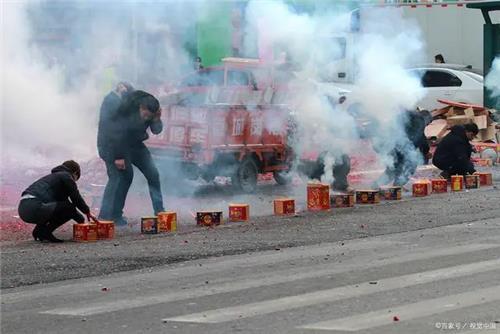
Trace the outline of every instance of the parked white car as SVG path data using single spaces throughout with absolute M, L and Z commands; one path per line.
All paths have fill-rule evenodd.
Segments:
M 423 109 L 431 110 L 445 106 L 437 102 L 438 99 L 443 99 L 466 103 L 470 104 L 483 105 L 483 77 L 479 71 L 460 65 L 442 64 L 420 65 L 408 70 L 416 76 L 421 78 L 422 85 L 426 92 L 425 97 L 418 102 L 417 106 Z

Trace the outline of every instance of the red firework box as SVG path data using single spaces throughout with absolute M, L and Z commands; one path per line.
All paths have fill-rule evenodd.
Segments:
M 114 238 L 115 230 L 114 222 L 112 221 L 99 221 L 96 223 L 97 229 L 97 239 L 102 240 L 110 240 Z
M 387 200 L 401 200 L 402 196 L 402 187 L 396 186 L 392 186 L 394 187 L 381 187 L 379 193 L 381 198 Z
M 275 199 L 274 202 L 274 211 L 275 215 L 291 215 L 295 214 L 295 200 L 290 198 L 282 198 L 280 199 Z
M 446 179 L 432 179 L 431 182 L 432 188 L 432 192 L 435 193 L 446 193 L 447 191 L 447 189 L 448 183 Z
M 481 159 L 476 159 L 473 161 L 475 166 L 484 167 L 491 167 L 493 165 L 493 161 L 491 159 L 487 159 L 479 158 Z
M 414 181 L 412 188 L 414 197 L 422 197 L 430 195 L 432 190 L 432 186 L 430 181 L 426 180 L 419 180 L 415 182 Z
M 73 240 L 77 242 L 95 242 L 97 239 L 97 224 L 84 223 L 82 224 L 74 224 L 73 227 Z
M 461 175 L 455 175 L 451 176 L 451 190 L 454 191 L 462 191 L 464 188 L 464 177 Z
M 221 224 L 222 223 L 223 215 L 221 211 L 199 211 L 201 212 L 197 212 L 196 219 L 197 225 L 202 226 L 216 226 Z
M 177 216 L 176 212 L 168 211 L 164 211 L 166 212 L 160 212 L 157 217 L 158 221 L 158 232 L 175 232 L 177 229 Z
M 309 183 L 307 186 L 307 204 L 308 210 L 313 211 L 317 211 L 326 210 L 330 209 L 330 202 L 329 185 L 320 183 Z
M 376 204 L 380 202 L 380 195 L 378 190 L 357 190 L 356 193 L 356 203 L 363 204 Z
M 465 180 L 465 187 L 468 189 L 475 189 L 480 187 L 480 182 L 479 175 L 466 175 Z
M 489 186 L 493 184 L 492 179 L 492 175 L 493 174 L 484 172 L 480 172 L 475 174 L 478 175 L 480 180 L 480 185 L 483 186 Z
M 331 206 L 335 208 L 352 207 L 354 206 L 355 202 L 355 194 L 353 193 L 335 193 L 337 194 L 332 194 L 330 198 Z
M 247 204 L 230 204 L 229 207 L 229 221 L 233 222 L 248 221 L 249 219 L 249 205 Z

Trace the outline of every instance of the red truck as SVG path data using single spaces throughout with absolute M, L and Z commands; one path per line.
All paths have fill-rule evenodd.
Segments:
M 160 98 L 163 111 L 164 132 L 157 136 L 151 136 L 147 144 L 162 169 L 162 163 L 173 163 L 178 165 L 185 177 L 193 179 L 200 177 L 210 182 L 217 176 L 228 176 L 232 178 L 232 183 L 247 193 L 255 190 L 259 173 L 273 173 L 275 179 L 280 185 L 288 182 L 287 172 L 291 169 L 294 155 L 289 142 L 292 122 L 289 108 L 285 105 L 275 103 L 272 89 L 275 70 L 272 66 L 265 65 L 254 59 L 234 58 L 224 58 L 223 66 L 202 69 L 184 78 L 176 90 Z

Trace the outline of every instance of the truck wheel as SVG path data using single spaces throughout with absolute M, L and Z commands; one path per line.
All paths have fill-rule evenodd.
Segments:
M 288 171 L 275 171 L 274 173 L 273 171 L 273 176 L 276 182 L 280 185 L 286 185 L 292 182 L 292 176 L 290 172 Z
M 239 165 L 235 175 L 232 179 L 234 185 L 239 188 L 245 192 L 254 192 L 256 188 L 257 184 L 257 180 L 258 172 L 257 167 L 255 163 L 251 158 L 247 158 L 242 161 Z

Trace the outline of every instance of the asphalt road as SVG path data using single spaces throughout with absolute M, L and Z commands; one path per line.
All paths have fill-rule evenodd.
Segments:
M 459 224 L 343 241 L 323 242 L 318 244 L 189 261 L 137 271 L 2 290 L 2 333 L 212 333 L 216 334 L 229 333 L 420 333 L 424 334 L 459 331 L 463 333 L 500 333 L 500 219 L 496 210 L 497 218 L 472 220 Z
M 406 195 L 403 200 L 316 213 L 303 212 L 294 217 L 257 216 L 248 223 L 227 224 L 216 228 L 187 227 L 178 233 L 152 236 L 139 235 L 135 229 L 120 229 L 116 240 L 85 244 L 69 242 L 61 244 L 45 244 L 29 241 L 2 244 L 1 278 L 1 333 L 321 333 L 325 332 L 394 333 L 430 333 L 454 330 L 460 322 L 460 331 L 469 334 L 479 330 L 494 333 L 500 329 L 500 279 L 500 192 L 496 186 L 474 190 L 415 198 Z M 498 169 L 494 176 L 498 183 Z

